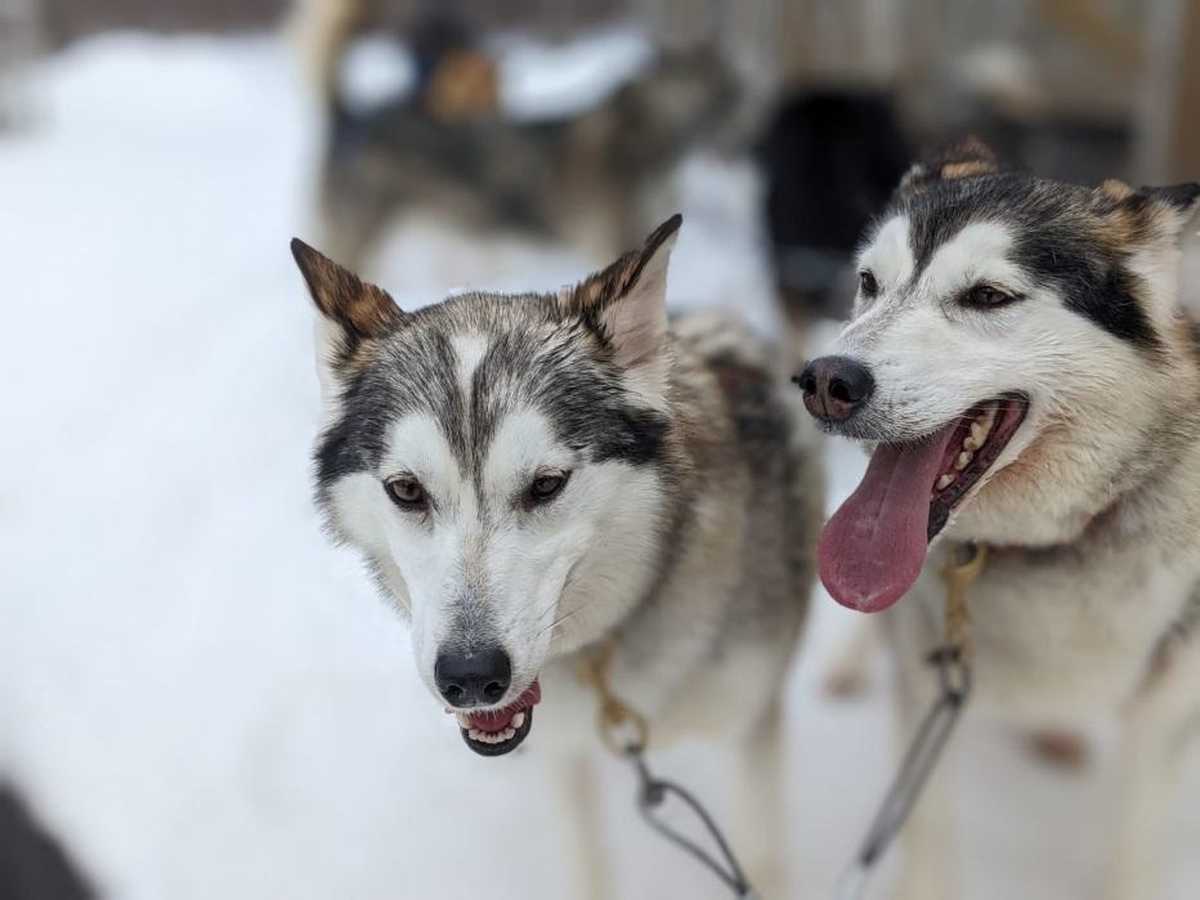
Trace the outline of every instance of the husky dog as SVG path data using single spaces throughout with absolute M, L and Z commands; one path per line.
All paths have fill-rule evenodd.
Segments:
M 668 257 L 682 218 L 675 216 L 657 229 L 643 246 L 577 286 L 552 294 L 463 294 L 414 312 L 401 311 L 388 295 L 296 240 L 293 252 L 320 313 L 319 363 L 328 420 L 316 446 L 316 497 L 334 536 L 360 550 L 383 591 L 412 626 L 413 651 L 420 676 L 472 751 L 489 757 L 509 753 L 529 738 L 536 714 L 565 747 L 594 741 L 595 698 L 580 691 L 575 665 L 602 645 L 612 649 L 612 689 L 650 719 L 653 743 L 686 732 L 743 741 L 758 835 L 780 832 L 761 818 L 778 801 L 779 694 L 807 607 L 822 494 L 816 455 L 806 444 L 806 416 L 788 408 L 766 348 L 729 319 L 701 314 L 668 325 L 665 302 Z M 571 793 L 586 794 L 591 782 L 576 770 Z M 585 876 L 597 891 L 605 870 L 595 863 Z
M 639 73 L 593 107 L 534 119 L 515 118 L 500 106 L 498 64 L 463 23 L 440 16 L 418 21 L 409 35 L 417 70 L 414 85 L 403 97 L 365 109 L 354 109 L 338 78 L 338 60 L 349 51 L 353 29 L 343 25 L 341 38 L 326 37 L 319 55 L 327 61 L 311 63 L 329 114 L 330 129 L 318 184 L 318 216 L 326 248 L 344 264 L 361 268 L 388 225 L 413 210 L 434 211 L 466 230 L 511 229 L 534 238 L 564 241 L 605 262 L 642 238 L 674 205 L 672 175 L 688 153 L 700 147 L 716 150 L 740 149 L 747 142 L 753 114 L 744 88 L 728 62 L 710 45 L 661 52 Z M 313 22 L 305 30 L 336 28 Z
M 827 431 L 865 442 L 873 451 L 862 483 L 825 526 L 818 551 L 820 577 L 837 601 L 861 611 L 887 611 L 882 622 L 897 657 L 899 710 L 905 733 L 911 733 L 934 685 L 919 661 L 939 642 L 944 591 L 937 574 L 957 545 L 970 541 L 990 547 L 988 566 L 970 589 L 976 710 L 1035 727 L 1073 721 L 1075 716 L 1122 713 L 1123 790 L 1106 896 L 1123 900 L 1157 898 L 1158 853 L 1176 762 L 1200 712 L 1200 334 L 1181 308 L 1178 270 L 1181 236 L 1200 198 L 1200 184 L 1135 190 L 1114 180 L 1092 189 L 1002 170 L 986 147 L 972 140 L 911 170 L 862 246 L 855 312 L 839 339 L 837 354 L 810 362 L 799 378 L 807 407 Z M 953 832 L 944 774 L 933 785 L 906 830 L 907 862 L 900 895 L 923 900 L 960 897 L 945 847 Z

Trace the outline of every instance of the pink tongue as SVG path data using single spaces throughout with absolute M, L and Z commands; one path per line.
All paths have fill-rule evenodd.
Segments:
M 918 444 L 878 446 L 859 486 L 831 518 L 823 530 L 818 551 L 820 579 L 836 601 L 848 607 L 867 612 L 881 611 L 894 603 L 916 582 L 926 555 L 931 491 L 945 455 L 946 447 L 957 427 L 953 424 Z
M 501 732 L 510 725 L 513 718 L 518 712 L 531 708 L 541 701 L 540 681 L 536 678 L 532 683 L 513 704 L 500 710 L 480 713 L 470 714 L 471 725 L 478 730 L 490 733 Z

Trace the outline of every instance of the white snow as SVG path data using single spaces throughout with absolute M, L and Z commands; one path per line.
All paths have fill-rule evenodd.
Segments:
M 6 274 L 0 363 L 5 425 L 0 445 L 0 775 L 12 778 L 113 898 L 572 898 L 563 812 L 535 750 L 499 761 L 473 757 L 414 675 L 403 626 L 374 594 L 351 554 L 327 546 L 309 503 L 308 451 L 318 417 L 309 307 L 285 244 L 305 232 L 317 127 L 285 49 L 272 38 L 167 39 L 117 35 L 78 46 L 38 69 L 38 93 L 49 103 L 40 127 L 27 134 L 0 136 L 0 254 Z M 1112 794 L 1107 754 L 1090 775 L 1062 775 L 1028 764 L 1013 734 L 970 723 L 956 744 L 963 783 L 963 831 L 971 898 L 1085 898 L 1099 891 Z M 822 596 L 808 646 L 789 688 L 790 798 L 797 897 L 828 897 L 891 772 L 884 664 L 867 699 L 843 706 L 822 699 L 819 677 L 850 617 Z M 691 200 L 670 288 L 675 296 L 741 304 L 765 328 L 772 320 L 753 238 L 753 181 L 744 170 L 691 166 L 686 184 L 719 184 L 718 198 Z M 570 254 L 504 242 L 481 248 L 426 222 L 399 231 L 380 279 L 405 303 L 428 301 L 465 284 L 549 288 L 583 273 Z M 722 897 L 709 876 L 652 835 L 634 815 L 629 772 L 608 760 L 602 776 L 622 898 Z M 686 747 L 655 760 L 658 768 L 694 787 L 727 819 L 728 787 L 719 755 Z M 1200 877 L 1198 804 L 1181 802 L 1174 818 L 1176 897 L 1194 896 Z M 832 455 L 836 497 L 848 491 L 862 462 L 839 447 Z M 1179 798 L 1198 796 L 1194 772 Z

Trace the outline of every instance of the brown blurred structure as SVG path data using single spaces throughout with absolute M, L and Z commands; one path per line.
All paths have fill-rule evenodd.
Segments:
M 1148 15 L 1147 66 L 1137 113 L 1140 141 L 1137 168 L 1147 181 L 1167 182 L 1194 179 L 1200 176 L 1200 121 L 1196 118 L 1200 108 L 1200 0 L 1162 0 L 1152 5 Z

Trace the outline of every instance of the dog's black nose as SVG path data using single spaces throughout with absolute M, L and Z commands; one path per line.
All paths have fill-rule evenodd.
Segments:
M 503 696 L 511 683 L 511 664 L 508 656 L 499 646 L 471 652 L 453 651 L 439 653 L 435 663 L 434 678 L 439 691 L 452 707 L 466 708 L 497 703 Z
M 874 379 L 866 366 L 848 357 L 830 356 L 810 361 L 794 380 L 802 388 L 805 407 L 814 417 L 832 421 L 845 421 L 869 399 L 875 387 Z

